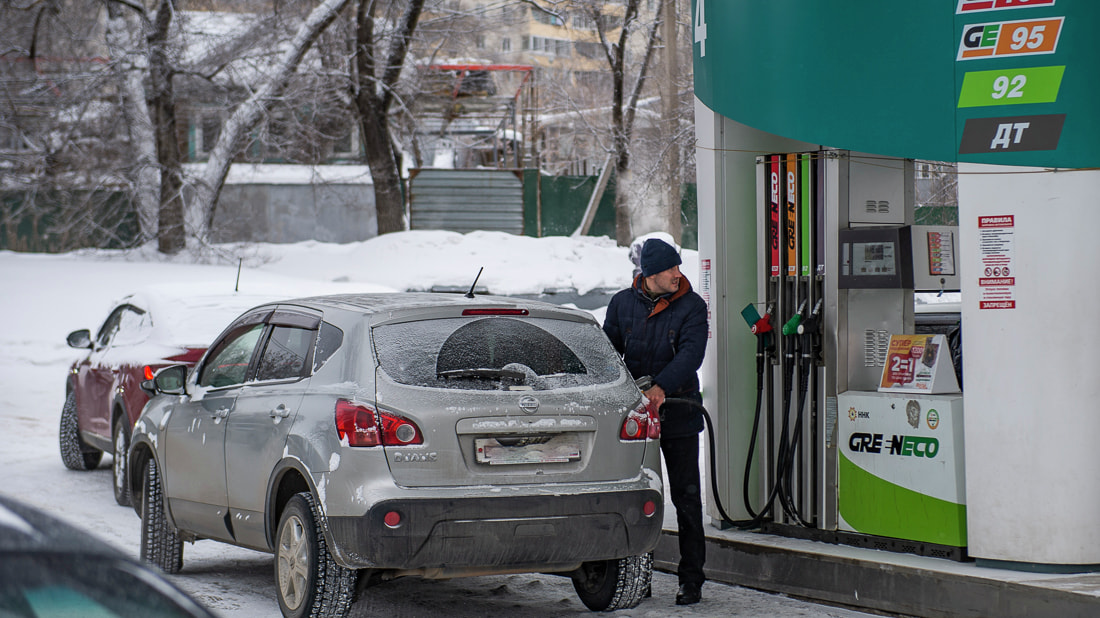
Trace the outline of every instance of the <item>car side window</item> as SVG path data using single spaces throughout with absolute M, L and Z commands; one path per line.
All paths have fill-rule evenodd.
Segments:
M 263 323 L 244 326 L 231 333 L 217 344 L 205 362 L 198 382 L 199 386 L 219 388 L 244 383 L 250 361 L 264 328 Z
M 113 337 L 118 330 L 124 314 L 129 310 L 127 305 L 122 305 L 115 308 L 101 326 L 96 337 L 96 347 L 101 348 L 106 347 L 111 341 Z
M 140 343 L 147 339 L 152 329 L 152 323 L 149 313 L 132 306 L 127 306 L 121 314 L 117 331 L 112 340 L 112 345 L 132 345 Z
M 343 340 L 343 331 L 337 327 L 327 322 L 321 322 L 320 327 L 319 336 L 317 345 L 313 359 L 313 371 L 315 372 L 322 367 L 341 345 Z
M 289 326 L 276 325 L 272 327 L 271 335 L 268 339 L 259 363 L 255 380 L 260 381 L 288 379 L 302 377 L 308 356 L 313 343 L 317 337 L 317 331 Z

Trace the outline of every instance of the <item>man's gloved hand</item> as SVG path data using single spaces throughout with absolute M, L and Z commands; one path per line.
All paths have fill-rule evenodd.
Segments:
M 642 393 L 648 400 L 647 409 L 657 413 L 664 401 L 666 396 L 664 391 L 659 385 L 654 385 L 650 388 Z

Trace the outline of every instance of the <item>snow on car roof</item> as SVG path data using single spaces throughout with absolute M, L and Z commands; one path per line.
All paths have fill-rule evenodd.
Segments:
M 240 291 L 229 289 L 222 283 L 166 283 L 149 285 L 120 300 L 118 304 L 128 302 L 148 312 L 153 324 L 148 342 L 177 346 L 205 347 L 235 318 L 255 306 L 299 297 L 348 290 L 348 284 L 302 281 L 281 285 L 251 285 Z M 386 291 L 386 288 L 355 283 L 355 288 L 364 291 Z

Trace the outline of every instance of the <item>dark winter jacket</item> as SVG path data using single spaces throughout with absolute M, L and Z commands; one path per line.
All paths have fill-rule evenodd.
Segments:
M 697 372 L 702 363 L 708 336 L 707 309 L 704 299 L 693 292 L 687 278 L 681 277 L 678 292 L 651 299 L 642 286 L 643 279 L 639 274 L 630 288 L 618 292 L 609 303 L 603 328 L 613 346 L 620 353 L 633 377 L 651 376 L 654 384 L 661 387 L 668 398 L 684 398 L 701 402 Z M 702 431 L 702 415 L 696 407 L 669 403 L 662 407 L 662 437 L 681 437 Z

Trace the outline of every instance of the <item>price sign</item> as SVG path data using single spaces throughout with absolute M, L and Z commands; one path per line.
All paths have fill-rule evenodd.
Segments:
M 959 391 L 946 338 L 942 335 L 892 335 L 879 387 L 879 392 L 949 393 Z

